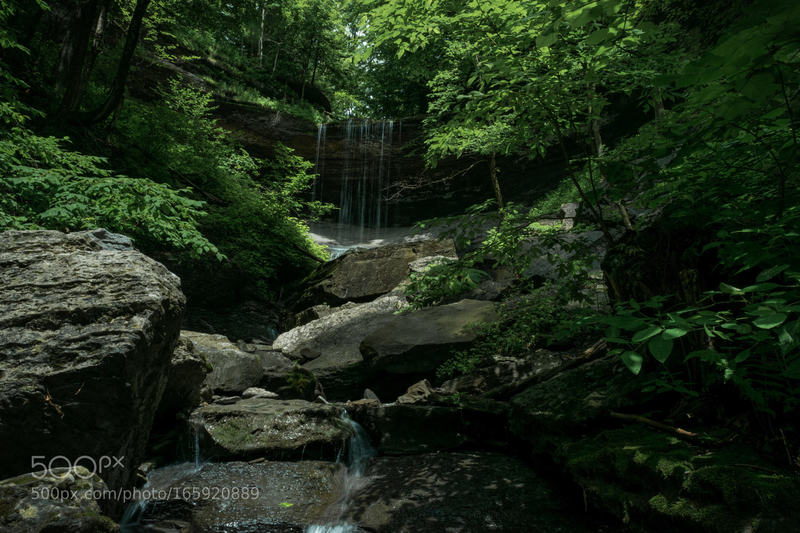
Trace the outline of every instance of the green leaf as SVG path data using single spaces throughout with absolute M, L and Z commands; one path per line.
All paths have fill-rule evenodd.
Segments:
M 552 45 L 556 41 L 557 37 L 556 33 L 551 33 L 540 35 L 536 39 L 536 44 L 537 48 L 546 48 Z
M 741 289 L 737 288 L 725 283 L 720 283 L 720 289 L 723 293 L 737 295 L 743 294 L 743 291 Z
M 287 502 L 286 502 L 282 502 L 278 505 L 280 505 L 280 507 L 287 508 L 291 507 L 295 504 Z
M 641 371 L 642 367 L 643 359 L 641 355 L 635 352 L 631 351 L 625 351 L 621 356 L 622 361 L 626 366 L 633 374 L 638 375 Z
M 664 331 L 663 335 L 664 339 L 670 340 L 682 337 L 689 333 L 687 330 L 682 328 L 669 328 Z
M 784 264 L 782 265 L 777 265 L 767 269 L 762 272 L 757 276 L 756 281 L 760 283 L 767 281 L 773 278 L 788 268 L 789 268 L 789 265 Z
M 642 342 L 662 332 L 662 328 L 658 326 L 652 325 L 638 332 L 632 337 L 632 342 L 637 343 Z
M 776 327 L 780 325 L 787 319 L 787 314 L 774 312 L 768 315 L 762 316 L 754 320 L 753 323 L 756 327 L 763 329 L 771 329 Z
M 665 338 L 662 334 L 661 336 L 652 337 L 648 345 L 650 351 L 654 358 L 663 364 L 672 352 L 674 344 L 674 341 L 670 338 Z

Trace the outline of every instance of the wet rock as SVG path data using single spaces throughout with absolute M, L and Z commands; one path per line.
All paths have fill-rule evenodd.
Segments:
M 280 400 L 257 398 L 250 398 L 228 405 L 211 404 L 195 410 L 192 415 L 192 421 L 200 427 L 202 433 L 201 448 L 204 456 L 243 457 L 263 456 L 275 458 L 288 457 L 323 457 L 334 458 L 346 439 L 352 435 L 351 427 L 341 418 L 341 411 L 331 405 L 312 403 L 301 400 Z
M 177 519 L 192 523 L 192 529 L 209 533 L 258 532 L 302 533 L 307 525 L 317 522 L 320 515 L 332 504 L 340 490 L 343 466 L 337 464 L 314 461 L 266 462 L 255 464 L 236 462 L 204 464 L 199 470 L 186 465 L 178 465 L 159 470 L 150 476 L 150 484 L 154 490 L 188 495 L 186 499 L 151 501 L 140 520 L 145 527 L 166 524 Z M 198 492 L 202 497 L 191 498 L 193 491 Z
M 426 379 L 416 383 L 408 388 L 405 394 L 397 398 L 396 402 L 399 404 L 414 404 L 423 402 L 431 396 L 434 392 L 434 391 L 429 381 Z
M 0 481 L 0 530 L 6 533 L 108 533 L 120 531 L 117 524 L 102 513 L 98 502 L 94 497 L 96 490 L 98 495 L 108 488 L 98 476 L 82 466 L 68 468 L 55 468 L 45 474 L 38 472 L 18 476 Z
M 367 473 L 364 486 L 353 495 L 351 505 L 344 517 L 349 522 L 379 533 L 445 532 L 482 533 L 489 531 L 508 532 L 514 531 L 579 532 L 587 531 L 572 513 L 560 507 L 556 495 L 548 488 L 547 484 L 517 459 L 490 453 L 439 453 L 404 457 L 379 457 L 374 459 Z
M 337 307 L 332 307 L 326 304 L 321 304 L 313 306 L 295 315 L 295 322 L 294 326 L 298 327 L 318 319 L 323 318 L 339 311 L 356 307 L 358 304 L 354 302 L 347 302 L 342 305 Z
M 360 302 L 368 301 L 391 291 L 407 278 L 411 271 L 409 264 L 421 258 L 433 256 L 457 257 L 453 240 L 438 240 L 388 245 L 372 249 L 357 250 L 346 254 L 318 268 L 307 280 L 307 288 L 295 307 L 299 309 L 305 309 L 317 304 L 339 305 L 347 301 Z
M 425 308 L 409 314 L 393 316 L 381 327 L 373 331 L 361 342 L 360 349 L 363 355 L 375 372 L 393 374 L 429 374 L 449 358 L 452 349 L 462 347 L 475 340 L 477 332 L 472 326 L 493 321 L 497 319 L 493 304 L 489 302 L 470 300 L 463 300 L 457 303 L 436 307 Z
M 241 400 L 240 396 L 224 396 L 214 395 L 212 398 L 213 403 L 219 405 L 231 405 Z
M 258 358 L 260 362 L 262 371 L 261 378 L 258 383 L 260 387 L 266 388 L 269 390 L 277 390 L 287 385 L 287 377 L 291 374 L 297 364 L 286 357 L 280 352 L 275 350 L 265 351 L 260 350 L 254 353 Z
M 0 414 L 0 433 L 3 437 L 0 476 L 11 476 L 30 470 L 32 453 L 50 458 L 62 455 L 73 459 L 86 455 L 95 458 L 106 456 L 125 457 L 125 468 L 108 469 L 103 476 L 112 489 L 128 485 L 142 456 L 166 382 L 185 304 L 179 279 L 158 263 L 131 248 L 126 238 L 99 231 L 66 234 L 54 231 L 0 232 Z
M 218 394 L 238 394 L 248 388 L 260 384 L 264 371 L 260 358 L 252 353 L 243 352 L 227 338 L 221 335 L 214 335 L 189 331 L 183 331 L 181 335 L 193 344 L 195 352 L 208 361 L 212 369 L 205 379 L 205 386 L 212 392 Z
M 192 341 L 182 335 L 176 347 L 171 360 L 167 384 L 158 409 L 157 419 L 174 420 L 176 413 L 187 413 L 196 407 L 201 403 L 203 385 L 207 374 L 211 372 L 212 367 L 202 354 L 195 351 Z

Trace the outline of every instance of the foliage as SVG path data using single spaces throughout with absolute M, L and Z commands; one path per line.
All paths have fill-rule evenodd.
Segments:
M 768 6 L 758 3 L 708 51 L 659 81 L 667 91 L 682 93 L 682 101 L 657 124 L 651 125 L 598 162 L 607 177 L 609 189 L 617 198 L 634 195 L 640 204 L 660 211 L 664 219 L 706 228 L 718 237 L 704 247 L 717 253 L 722 284 L 693 301 L 682 298 L 659 298 L 620 305 L 615 316 L 602 319 L 610 326 L 607 337 L 619 346 L 618 350 L 627 366 L 636 374 L 651 363 L 664 369 L 664 377 L 654 382 L 656 387 L 677 389 L 686 394 L 698 394 L 722 382 L 733 386 L 761 412 L 777 415 L 795 410 L 800 389 L 800 352 L 797 338 L 800 291 L 798 285 L 798 180 L 799 170 L 796 115 L 800 37 L 795 26 L 800 19 L 800 10 L 793 2 L 775 2 Z
M 800 160 L 797 133 L 800 77 L 800 7 L 792 1 L 719 3 L 688 7 L 680 1 L 653 2 L 621 0 L 534 2 L 507 0 L 472 2 L 387 0 L 375 3 L 370 14 L 378 45 L 392 42 L 399 57 L 436 52 L 441 58 L 429 77 L 428 159 L 432 163 L 447 155 L 502 153 L 542 155 L 555 145 L 563 154 L 571 184 L 592 222 L 602 231 L 609 246 L 618 246 L 622 233 L 646 232 L 655 218 L 667 227 L 688 226 L 718 236 L 716 242 L 697 242 L 718 255 L 714 276 L 726 283 L 695 295 L 673 294 L 617 304 L 616 314 L 603 318 L 609 338 L 630 370 L 663 369 L 653 386 L 694 395 L 728 383 L 761 412 L 778 415 L 796 408 L 798 356 L 797 213 Z M 527 252 L 535 233 L 543 250 L 555 244 L 532 223 L 541 212 L 508 209 L 479 246 L 459 262 L 447 266 L 452 277 L 456 268 L 503 266 L 522 277 L 533 256 Z M 637 103 L 653 117 L 620 143 L 605 131 L 610 111 L 622 102 Z M 431 291 L 430 302 L 443 297 L 442 269 L 426 284 L 417 279 L 411 288 Z M 685 39 L 686 31 L 696 32 L 705 9 L 716 16 L 703 35 Z M 480 240 L 478 230 L 464 241 Z M 570 273 L 569 265 L 562 263 L 564 276 Z
M 464 374 L 469 374 L 488 358 L 522 358 L 539 348 L 551 348 L 579 344 L 598 332 L 597 326 L 590 318 L 593 314 L 591 308 L 571 305 L 551 286 L 543 286 L 528 293 L 511 298 L 498 307 L 499 319 L 496 323 L 484 326 L 479 330 L 480 340 L 473 346 L 466 350 L 458 352 L 437 370 L 437 377 L 445 379 Z
M 314 175 L 309 173 L 313 165 L 292 153 L 288 148 L 278 145 L 272 159 L 265 161 L 258 160 L 233 144 L 211 117 L 211 95 L 182 85 L 174 79 L 162 93 L 162 102 L 156 106 L 133 102 L 120 116 L 117 143 L 135 148 L 118 161 L 120 166 L 144 168 L 159 180 L 168 183 L 190 185 L 209 201 L 209 216 L 203 221 L 202 230 L 230 260 L 233 266 L 243 272 L 262 295 L 268 295 L 270 282 L 281 277 L 281 272 L 304 272 L 313 267 L 313 253 L 322 257 L 322 250 L 311 241 L 303 219 L 311 219 L 326 211 L 327 207 L 319 203 L 300 200 L 300 195 L 310 187 Z
M 0 135 L 0 229 L 55 229 L 66 231 L 102 227 L 128 235 L 141 247 L 159 246 L 188 251 L 193 255 L 214 254 L 221 258 L 219 251 L 198 230 L 199 219 L 204 215 L 204 203 L 190 198 L 188 189 L 179 190 L 142 178 L 131 178 L 119 175 L 108 169 L 103 158 L 87 155 L 67 148 L 68 139 L 38 136 L 28 128 L 30 116 L 41 116 L 40 112 L 13 99 L 17 90 L 26 88 L 26 84 L 12 75 L 0 63 L 0 90 L 10 100 L 0 105 L 0 121 L 3 125 Z M 2 37 L 2 47 L 28 52 L 5 33 Z M 2 20 L 13 12 L 4 10 L 0 14 Z

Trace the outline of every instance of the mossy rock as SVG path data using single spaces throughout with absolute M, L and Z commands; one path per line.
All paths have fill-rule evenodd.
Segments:
M 782 471 L 767 463 L 751 450 L 742 446 L 731 446 L 709 450 L 688 443 L 670 435 L 632 426 L 627 428 L 604 431 L 592 438 L 561 444 L 557 458 L 577 483 L 584 488 L 590 502 L 633 526 L 648 529 L 725 532 L 751 529 L 755 531 L 800 531 L 800 510 L 796 507 L 800 497 L 800 476 L 788 471 Z

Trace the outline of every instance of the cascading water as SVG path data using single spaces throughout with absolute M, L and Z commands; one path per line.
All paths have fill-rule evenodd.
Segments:
M 345 522 L 341 519 L 351 504 L 352 498 L 363 484 L 363 476 L 369 459 L 375 455 L 376 451 L 372 446 L 364 428 L 359 424 L 350 418 L 346 410 L 342 410 L 342 419 L 353 429 L 353 435 L 348 442 L 348 453 L 347 470 L 344 477 L 343 492 L 339 505 L 339 518 L 334 523 L 322 525 L 311 525 L 306 528 L 305 533 L 356 533 L 361 530 L 356 526 Z
M 316 177 L 312 191 L 312 199 L 333 202 L 339 208 L 336 241 L 374 239 L 380 229 L 387 226 L 389 212 L 386 189 L 391 183 L 392 150 L 395 139 L 395 120 L 365 120 L 351 119 L 341 125 L 320 125 L 318 129 L 315 168 Z M 339 143 L 341 170 L 326 168 L 326 145 L 335 140 Z M 338 186 L 338 195 L 329 188 L 334 185 Z M 337 132 L 341 128 L 341 137 Z

